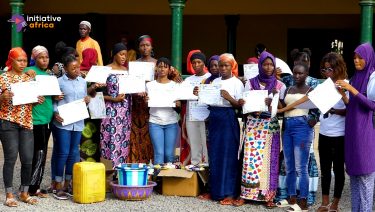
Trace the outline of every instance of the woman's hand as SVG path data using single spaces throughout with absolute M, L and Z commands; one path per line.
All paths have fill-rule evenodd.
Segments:
M 194 95 L 198 96 L 199 91 L 199 87 L 197 86 L 195 86 L 193 92 Z
M 87 104 L 90 102 L 91 98 L 90 96 L 87 96 L 84 98 L 84 102 Z
M 347 82 L 343 80 L 337 80 L 336 82 L 336 86 L 339 88 L 344 89 L 348 91 L 354 95 L 354 96 L 358 94 L 359 93 L 358 90 L 357 90 L 351 85 Z
M 55 112 L 54 115 L 55 120 L 60 123 L 64 122 L 63 121 L 62 117 L 58 114 L 60 113 Z
M 270 106 L 272 102 L 272 98 L 267 98 L 269 97 L 265 98 L 265 102 L 266 106 L 270 107 L 268 106 Z
M 33 70 L 28 70 L 26 73 L 29 77 L 34 78 L 35 78 L 36 74 L 37 73 Z
M 221 94 L 221 98 L 222 97 L 226 100 L 232 99 L 231 98 L 231 97 L 229 93 L 225 90 L 220 90 Z
M 4 91 L 1 95 L 1 100 L 3 101 L 7 101 L 11 100 L 14 95 L 11 91 L 5 90 L 7 91 Z
M 125 97 L 125 94 L 120 94 L 115 98 L 113 98 L 113 102 L 120 102 L 124 101 Z
M 317 121 L 316 119 L 312 118 L 308 120 L 308 123 L 311 128 L 312 128 L 316 125 Z
M 60 101 L 60 100 L 64 99 L 64 93 L 63 93 L 60 95 L 54 96 L 54 100 L 56 101 Z
M 282 71 L 280 67 L 277 67 L 276 70 L 276 78 L 277 80 L 281 80 L 281 77 Z
M 238 102 L 239 106 L 241 106 L 241 107 L 247 102 L 243 99 L 239 99 Z
M 45 101 L 45 97 L 43 96 L 38 96 L 38 102 L 36 103 L 41 104 Z

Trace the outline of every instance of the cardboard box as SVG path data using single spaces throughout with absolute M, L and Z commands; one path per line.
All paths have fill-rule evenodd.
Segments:
M 198 176 L 196 172 L 194 172 L 178 169 L 170 169 L 168 170 L 161 170 L 159 174 L 158 173 L 158 177 L 162 177 L 162 193 L 163 195 L 172 196 L 190 196 L 195 197 L 199 195 L 199 189 Z
M 111 189 L 110 182 L 113 181 L 113 177 L 116 171 L 114 169 L 113 171 L 112 165 L 112 161 L 110 160 L 105 159 L 101 157 L 100 160 L 100 162 L 104 164 L 106 171 L 106 192 L 111 192 Z

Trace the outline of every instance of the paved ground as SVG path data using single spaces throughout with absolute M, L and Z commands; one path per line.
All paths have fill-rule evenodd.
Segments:
M 226 211 L 230 212 L 241 211 L 252 211 L 256 212 L 261 211 L 284 211 L 280 209 L 269 210 L 258 204 L 248 204 L 242 207 L 222 206 L 215 202 L 209 201 L 201 201 L 196 198 L 182 197 L 170 197 L 164 196 L 154 193 L 150 199 L 143 201 L 134 202 L 117 200 L 112 194 L 107 193 L 107 197 L 105 202 L 90 204 L 79 204 L 75 203 L 71 200 L 63 201 L 56 200 L 51 196 L 45 199 L 39 199 L 39 204 L 35 206 L 32 206 L 20 203 L 19 207 L 12 209 L 12 211 Z M 350 211 L 350 196 L 349 181 L 347 177 L 342 200 L 340 206 L 341 211 Z M 47 188 L 50 181 L 50 155 L 48 158 L 45 176 L 42 187 Z M 18 187 L 20 180 L 20 165 L 18 161 L 15 169 L 14 178 L 14 187 Z M 315 211 L 319 206 L 321 199 L 321 192 L 319 187 L 317 196 L 318 198 L 317 203 L 311 207 L 309 211 Z M 0 203 L 5 200 L 4 190 L 2 182 L 0 182 Z M 2 150 L 0 150 L 0 173 L 2 173 L 3 156 Z M 0 211 L 8 211 L 11 209 L 0 204 Z M 317 147 L 317 142 L 315 142 L 315 150 Z M 318 154 L 316 154 L 317 158 L 318 161 Z

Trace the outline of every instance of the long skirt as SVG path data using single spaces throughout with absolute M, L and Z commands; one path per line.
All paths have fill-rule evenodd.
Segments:
M 244 152 L 242 173 L 241 186 L 241 198 L 258 201 L 272 201 L 276 194 L 278 182 L 278 177 L 280 145 L 280 127 L 277 118 L 260 119 L 249 115 L 244 129 L 243 138 L 243 152 Z
M 241 162 L 238 158 L 238 153 L 240 137 L 240 131 L 239 124 L 234 109 L 230 107 L 210 107 L 209 123 L 208 130 L 209 137 L 208 152 L 210 160 L 209 161 L 210 173 L 209 171 L 210 190 L 211 198 L 214 200 L 220 200 L 229 197 L 238 198 L 240 191 L 240 182 Z

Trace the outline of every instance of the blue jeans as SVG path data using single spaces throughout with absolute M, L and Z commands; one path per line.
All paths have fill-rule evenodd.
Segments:
M 178 125 L 177 123 L 166 125 L 161 125 L 153 123 L 149 123 L 149 130 L 151 141 L 153 145 L 154 153 L 154 164 L 161 164 L 165 163 L 172 162 L 174 161 L 176 141 L 178 130 Z
M 283 147 L 284 157 L 286 168 L 286 176 L 288 195 L 293 196 L 297 195 L 296 190 L 297 174 L 299 177 L 299 189 L 300 191 L 299 198 L 307 198 L 309 191 L 309 184 L 308 165 L 309 153 L 312 142 L 313 130 L 308 124 L 306 116 L 298 116 L 296 117 L 288 117 L 284 118 L 285 128 L 283 135 Z
M 72 178 L 73 164 L 79 161 L 79 147 L 81 136 L 81 131 L 73 131 L 61 129 L 54 126 L 53 129 L 53 135 L 55 138 L 54 143 L 53 154 L 51 164 L 52 168 L 54 171 L 53 175 L 55 175 L 55 182 L 62 182 L 64 179 L 64 167 L 65 169 L 65 180 L 71 180 Z

